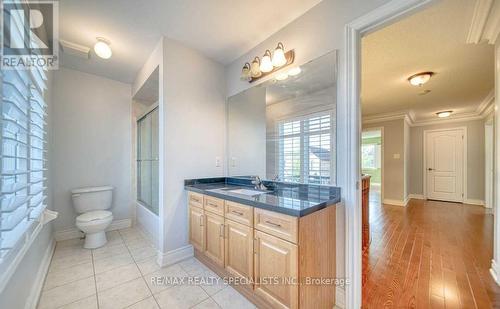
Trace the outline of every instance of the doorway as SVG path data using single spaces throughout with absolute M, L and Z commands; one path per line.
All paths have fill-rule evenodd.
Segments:
M 464 198 L 466 190 L 466 178 L 467 156 L 467 139 L 466 141 L 467 132 L 465 126 L 464 128 L 455 128 L 435 130 L 428 130 L 424 131 L 424 169 L 423 173 L 424 185 L 424 197 L 428 199 L 452 202 L 464 202 Z
M 493 207 L 494 195 L 494 189 L 493 185 L 494 181 L 494 130 L 493 119 L 488 119 L 485 124 L 485 207 L 491 211 Z
M 370 202 L 381 203 L 383 200 L 383 161 L 384 163 L 383 154 L 383 128 L 371 128 L 365 130 L 362 132 L 361 155 L 362 159 L 361 163 L 362 175 L 366 175 L 370 176 L 370 185 L 369 198 Z

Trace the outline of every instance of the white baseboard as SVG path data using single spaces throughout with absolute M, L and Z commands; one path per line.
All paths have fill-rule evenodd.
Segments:
M 409 198 L 412 199 L 418 199 L 422 200 L 425 199 L 423 195 L 421 194 L 409 194 Z
M 35 309 L 38 303 L 45 279 L 48 272 L 49 266 L 55 249 L 56 241 L 51 237 L 51 242 L 47 248 L 43 257 L 38 271 L 34 280 L 34 284 L 28 297 L 25 304 L 25 309 Z
M 188 245 L 183 247 L 163 253 L 160 252 L 158 253 L 157 262 L 159 266 L 164 267 L 169 266 L 186 259 L 191 257 L 194 256 L 194 250 L 192 245 Z
M 335 290 L 335 302 L 336 302 L 335 306 L 336 308 L 345 309 L 345 288 L 340 286 L 337 286 Z
M 54 237 L 56 241 L 60 241 L 79 238 L 83 236 L 83 233 L 75 227 L 73 228 L 54 232 Z M 131 219 L 124 219 L 120 220 L 114 220 L 108 228 L 107 231 L 110 231 L 122 229 L 131 227 Z
M 498 267 L 497 263 L 492 259 L 490 271 L 490 273 L 492 276 L 494 280 L 497 284 L 498 285 L 500 285 L 500 270 Z
M 408 198 L 407 200 L 402 200 L 388 199 L 384 199 L 383 202 L 383 204 L 385 204 L 399 206 L 403 206 L 403 207 L 407 205 L 408 202 Z
M 485 206 L 485 202 L 484 200 L 472 199 L 465 199 L 464 202 L 465 204 L 469 204 L 476 205 Z

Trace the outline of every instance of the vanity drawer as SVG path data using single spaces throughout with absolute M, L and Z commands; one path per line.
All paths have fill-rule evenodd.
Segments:
M 297 244 L 298 230 L 298 218 L 291 216 L 278 213 L 257 208 L 254 208 L 254 228 L 261 231 L 280 238 Z
M 253 207 L 248 206 L 229 201 L 225 201 L 225 218 L 229 219 L 236 222 L 243 224 L 247 226 L 253 227 Z
M 209 196 L 205 195 L 204 198 L 204 210 L 207 211 L 217 214 L 221 216 L 224 216 L 224 200 Z
M 189 205 L 196 207 L 203 208 L 203 195 L 198 193 L 192 192 L 188 192 L 188 201 Z

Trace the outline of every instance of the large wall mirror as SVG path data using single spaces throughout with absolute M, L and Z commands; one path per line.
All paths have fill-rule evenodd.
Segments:
M 301 66 L 292 73 L 301 72 L 283 79 L 287 74 L 281 74 L 279 80 L 275 78 L 228 98 L 228 133 L 228 176 L 258 176 L 264 179 L 288 182 L 320 184 L 336 184 L 336 105 L 337 71 L 337 53 L 334 51 Z

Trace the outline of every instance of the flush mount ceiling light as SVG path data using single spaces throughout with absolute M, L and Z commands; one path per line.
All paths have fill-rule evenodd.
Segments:
M 442 112 L 437 112 L 436 115 L 440 118 L 445 118 L 450 116 L 453 111 L 440 111 Z
M 413 75 L 408 78 L 409 83 L 414 86 L 421 86 L 428 82 L 430 79 L 434 74 L 434 72 L 422 72 Z
M 103 38 L 99 37 L 98 36 L 96 44 L 94 46 L 94 50 L 97 55 L 101 58 L 105 59 L 109 59 L 112 55 L 112 51 L 109 45 L 110 45 L 109 41 Z
M 294 56 L 295 58 L 294 50 L 290 50 L 285 52 L 283 43 L 279 42 L 273 54 L 270 50 L 266 50 L 261 60 L 259 57 L 255 57 L 251 64 L 247 63 L 243 66 L 240 79 L 243 81 L 253 82 L 258 79 L 273 73 L 283 68 L 288 66 L 294 62 Z M 281 74 L 275 79 L 279 80 L 283 80 L 287 78 L 291 74 L 285 75 Z

